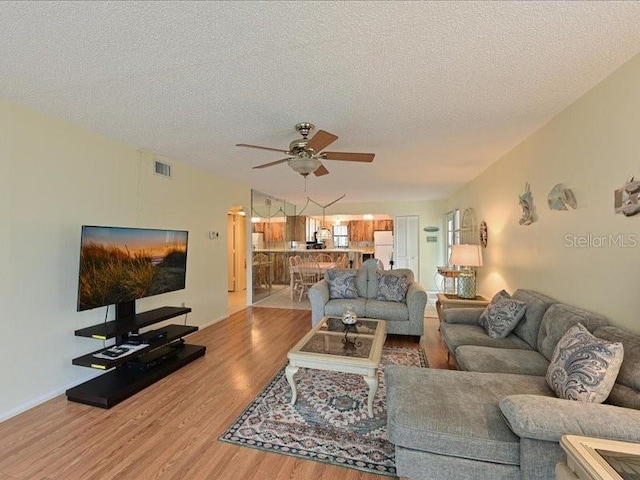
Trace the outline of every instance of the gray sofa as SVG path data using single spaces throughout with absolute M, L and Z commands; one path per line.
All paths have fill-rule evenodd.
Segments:
M 385 275 L 407 276 L 408 288 L 405 300 L 400 302 L 377 300 L 378 290 L 378 267 L 374 264 L 361 266 L 356 272 L 356 286 L 359 298 L 351 299 L 329 298 L 329 287 L 326 280 L 322 280 L 311 287 L 308 295 L 311 303 L 312 313 L 312 325 L 316 324 L 325 316 L 341 316 L 345 305 L 353 306 L 358 317 L 382 319 L 387 321 L 387 333 L 416 336 L 418 340 L 424 331 L 424 315 L 427 299 L 427 295 L 423 287 L 415 281 L 413 272 L 408 269 L 402 269 L 383 271 Z M 350 269 L 339 269 L 346 272 Z
M 386 367 L 389 439 L 396 445 L 396 464 L 398 475 L 416 479 L 555 479 L 554 466 L 565 458 L 558 441 L 563 434 L 575 434 L 635 442 L 640 442 L 640 337 L 611 326 L 604 317 L 569 305 L 557 303 L 550 298 L 530 290 L 519 290 L 513 296 L 527 303 L 526 315 L 510 335 L 503 339 L 491 339 L 477 323 L 482 309 L 451 309 L 446 311 L 442 331 L 447 347 L 463 371 L 426 369 L 395 366 Z M 613 389 L 605 403 L 596 404 L 559 399 L 547 385 L 544 376 L 556 344 L 565 332 L 578 321 L 599 337 L 624 343 L 624 360 Z

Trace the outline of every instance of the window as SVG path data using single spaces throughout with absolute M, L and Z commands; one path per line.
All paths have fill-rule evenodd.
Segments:
M 344 247 L 348 247 L 348 225 L 333 225 L 333 246 L 336 248 Z
M 446 259 L 447 265 L 450 265 L 450 260 L 453 244 L 460 244 L 460 213 L 459 209 L 455 209 L 445 214 L 446 230 Z

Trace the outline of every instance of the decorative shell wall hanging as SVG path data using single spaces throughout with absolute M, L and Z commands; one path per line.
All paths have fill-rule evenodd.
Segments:
M 525 192 L 519 196 L 519 203 L 522 209 L 522 215 L 518 223 L 525 226 L 529 225 L 535 221 L 534 215 L 534 211 L 533 200 L 532 195 L 530 191 L 530 186 L 528 182 L 525 185 Z
M 640 213 L 640 181 L 635 181 L 633 176 L 623 187 L 614 191 L 614 207 L 616 213 L 621 213 L 626 216 L 633 216 Z
M 488 238 L 488 230 L 487 223 L 483 220 L 480 224 L 480 243 L 483 248 L 487 248 Z
M 572 191 L 564 186 L 562 183 L 557 183 L 552 189 L 548 195 L 547 201 L 548 205 L 551 210 L 568 210 L 568 206 L 575 210 L 577 207 L 577 201 Z

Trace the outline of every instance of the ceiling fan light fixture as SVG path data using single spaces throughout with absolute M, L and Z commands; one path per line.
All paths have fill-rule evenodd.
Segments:
M 321 162 L 316 158 L 312 156 L 308 155 L 302 155 L 302 156 L 291 158 L 288 163 L 291 168 L 298 173 L 304 176 L 306 176 L 313 172 L 321 166 Z
M 320 229 L 317 234 L 317 238 L 324 240 L 325 240 L 329 239 L 332 235 L 331 231 L 328 229 L 323 227 L 323 228 Z

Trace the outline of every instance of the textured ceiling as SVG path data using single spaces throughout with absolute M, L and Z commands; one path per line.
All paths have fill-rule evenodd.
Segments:
M 281 198 L 302 203 L 308 195 L 323 203 L 346 193 L 344 202 L 442 199 L 463 185 L 625 62 L 640 50 L 640 2 L 171 2 L 1 2 L 0 7 L 0 96 L 142 148 L 203 168 Z M 331 175 L 308 178 L 306 193 L 304 179 L 284 164 L 256 171 L 250 167 L 283 158 L 283 153 L 235 148 L 237 142 L 284 148 L 298 136 L 292 126 L 305 120 L 340 137 L 328 150 L 377 153 L 373 164 L 324 161 Z

